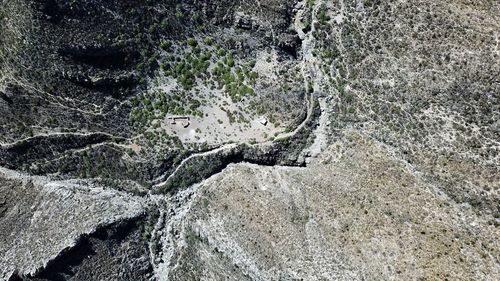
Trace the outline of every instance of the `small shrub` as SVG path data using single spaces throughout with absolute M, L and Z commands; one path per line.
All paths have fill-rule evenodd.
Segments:
M 196 47 L 197 45 L 197 41 L 193 38 L 188 38 L 187 40 L 187 44 L 192 47 Z

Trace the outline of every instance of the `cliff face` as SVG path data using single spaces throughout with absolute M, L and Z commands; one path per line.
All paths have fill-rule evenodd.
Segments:
M 0 0 L 0 245 L 0 280 L 340 280 L 409 279 L 498 280 L 500 153 L 499 51 L 500 7 L 495 1 L 438 1 L 418 0 L 386 3 L 382 1 L 263 0 L 257 1 L 135 0 Z
M 128 194 L 77 181 L 52 181 L 44 177 L 32 177 L 2 168 L 0 184 L 1 184 L 0 219 L 2 226 L 0 230 L 0 248 L 2 253 L 0 275 L 1 280 L 7 280 L 16 274 L 27 275 L 51 274 L 51 268 L 59 268 L 65 264 L 70 267 L 78 265 L 73 263 L 102 251 L 99 247 L 88 248 L 89 240 L 101 238 L 117 244 L 112 236 L 102 237 L 102 233 L 112 229 L 122 222 L 129 222 L 133 224 L 137 217 L 143 217 L 146 207 L 145 200 Z M 138 252 L 146 255 L 145 244 L 139 240 L 130 243 L 136 243 L 140 246 L 131 245 L 130 253 Z M 149 265 L 148 260 L 139 261 L 131 255 L 127 260 L 139 270 L 145 265 Z M 124 228 L 123 232 L 126 238 L 128 229 Z

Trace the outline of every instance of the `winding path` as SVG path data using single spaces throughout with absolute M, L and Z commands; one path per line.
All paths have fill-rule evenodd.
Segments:
M 236 143 L 232 143 L 221 146 L 215 149 L 199 153 L 193 154 L 183 160 L 182 161 L 170 175 L 163 181 L 157 184 L 153 185 L 155 188 L 163 186 L 176 174 L 179 169 L 192 159 L 206 156 L 218 153 L 222 151 L 229 150 L 237 147 L 239 145 Z

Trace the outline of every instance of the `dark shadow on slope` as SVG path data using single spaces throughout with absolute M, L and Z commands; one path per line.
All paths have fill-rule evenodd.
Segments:
M 81 237 L 76 246 L 70 249 L 64 251 L 56 258 L 48 263 L 47 267 L 31 277 L 13 276 L 12 280 L 19 281 L 52 281 L 83 280 L 87 281 L 94 280 L 127 280 L 134 281 L 147 280 L 152 274 L 152 267 L 149 262 L 149 256 L 146 243 L 141 238 L 142 230 L 140 226 L 140 218 L 118 223 L 105 227 L 99 229 L 93 234 Z

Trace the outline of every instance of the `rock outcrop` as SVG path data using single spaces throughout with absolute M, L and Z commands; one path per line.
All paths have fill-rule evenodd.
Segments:
M 33 177 L 2 168 L 0 172 L 0 245 L 0 280 L 8 280 L 11 275 L 28 276 L 33 276 L 42 272 L 52 262 L 79 245 L 87 237 L 98 230 L 105 228 L 111 225 L 136 219 L 144 215 L 146 207 L 143 199 L 102 187 L 79 181 L 54 181 L 41 177 Z

